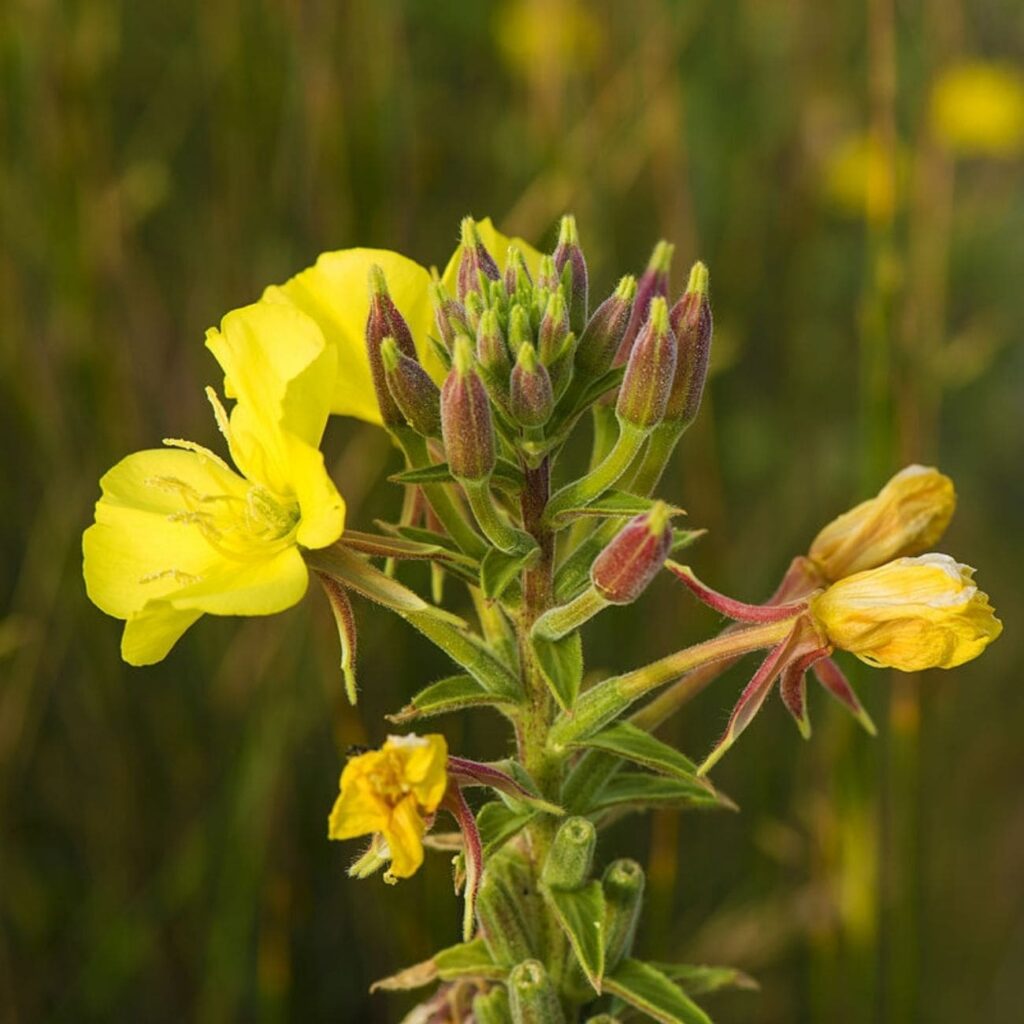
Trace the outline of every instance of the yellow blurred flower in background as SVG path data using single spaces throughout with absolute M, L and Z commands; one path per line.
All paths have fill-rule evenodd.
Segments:
M 380 854 L 391 859 L 390 875 L 399 878 L 409 877 L 421 866 L 424 857 L 422 840 L 427 827 L 427 818 L 436 811 L 447 789 L 447 743 L 440 734 L 423 735 L 390 736 L 381 749 L 356 756 L 348 761 L 340 777 L 340 793 L 329 816 L 329 838 L 342 840 L 367 835 L 381 835 L 388 848 Z
M 857 218 L 864 218 L 873 223 L 884 223 L 894 215 L 899 199 L 899 186 L 906 176 L 907 158 L 902 146 L 890 151 L 882 141 L 867 133 L 845 136 L 826 153 L 823 169 L 823 187 L 826 197 L 838 211 Z
M 967 156 L 1009 157 L 1024 151 L 1024 75 L 1015 67 L 992 62 L 970 61 L 948 67 L 937 79 L 932 90 L 930 106 L 931 127 L 936 138 L 954 152 Z

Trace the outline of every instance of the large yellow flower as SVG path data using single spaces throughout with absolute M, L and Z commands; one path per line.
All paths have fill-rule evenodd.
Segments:
M 918 671 L 930 668 L 952 668 L 977 657 L 1003 630 L 986 595 L 972 581 L 974 570 L 943 554 L 931 553 L 919 556 L 899 558 L 883 566 L 846 577 L 811 599 L 810 610 L 831 644 L 874 666 L 897 668 L 904 671 Z
M 881 565 L 894 558 L 918 554 L 930 549 L 943 535 L 955 509 L 956 496 L 952 480 L 934 468 L 911 464 L 889 480 L 876 496 L 863 502 L 838 517 L 822 529 L 811 544 L 809 556 L 826 580 L 831 581 Z
M 443 736 L 436 734 L 421 737 L 411 734 L 403 737 L 390 736 L 382 748 L 350 758 L 340 776 L 340 793 L 329 816 L 329 838 L 343 840 L 369 834 L 381 834 L 388 848 L 381 854 L 391 859 L 390 874 L 397 878 L 410 877 L 423 862 L 423 838 L 427 825 L 426 819 L 436 811 L 447 790 L 447 745 Z
M 212 390 L 207 390 L 238 473 L 211 451 L 187 441 L 169 440 L 169 448 L 137 452 L 125 458 L 103 477 L 94 522 L 83 537 L 85 579 L 89 596 L 102 610 L 125 621 L 121 655 L 132 665 L 150 664 L 163 658 L 183 632 L 203 614 L 262 615 L 280 611 L 301 600 L 309 578 L 299 548 L 325 548 L 342 535 L 346 506 L 327 473 L 318 447 L 328 414 L 337 356 L 311 318 L 287 306 L 259 303 L 227 314 L 219 330 L 208 331 L 207 344 L 225 371 L 237 401 L 229 418 Z
M 436 332 L 429 294 L 430 275 L 426 269 L 404 256 L 387 250 L 357 248 L 321 254 L 316 263 L 281 285 L 267 287 L 263 300 L 297 307 L 315 320 L 336 353 L 337 367 L 332 390 L 331 411 L 340 415 L 350 415 L 377 424 L 381 422 L 365 345 L 365 330 L 369 306 L 368 275 L 374 264 L 382 268 L 392 300 L 409 325 L 420 359 L 437 382 L 443 381 L 445 370 L 427 338 Z M 488 217 L 477 223 L 478 234 L 503 270 L 508 246 L 513 240 L 521 247 L 530 269 L 535 273 L 541 256 L 523 241 L 509 238 L 496 230 Z M 457 248 L 442 276 L 442 281 L 453 294 L 460 252 Z M 230 378 L 226 384 L 230 395 Z

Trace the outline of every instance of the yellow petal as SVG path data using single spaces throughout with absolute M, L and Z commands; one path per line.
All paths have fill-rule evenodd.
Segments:
M 445 738 L 437 733 L 424 736 L 390 737 L 385 746 L 385 750 L 400 750 L 404 758 L 403 773 L 404 780 L 415 796 L 421 808 L 428 813 L 435 811 L 443 797 L 447 787 L 447 766 L 448 750 Z
M 286 439 L 289 473 L 289 486 L 300 506 L 300 518 L 296 535 L 297 543 L 308 549 L 316 549 L 328 546 L 338 539 L 344 531 L 346 504 L 325 469 L 323 455 L 317 448 L 289 435 Z
M 418 809 L 416 798 L 410 793 L 393 810 L 388 825 L 382 830 L 390 849 L 391 859 L 390 874 L 398 878 L 409 877 L 417 871 L 424 859 L 422 840 L 425 830 L 425 822 Z
M 504 272 L 509 244 L 516 244 L 520 249 L 532 276 L 536 279 L 542 254 L 522 238 L 506 236 L 495 228 L 489 216 L 475 223 L 481 240 L 494 258 L 501 272 Z M 448 292 L 454 295 L 456 291 L 458 267 L 460 257 L 461 247 L 457 247 L 449 260 L 442 277 L 442 282 Z
M 408 323 L 421 359 L 437 380 L 444 373 L 426 337 L 434 329 L 429 294 L 430 276 L 425 269 L 402 255 L 385 250 L 357 248 L 321 254 L 314 266 L 303 271 L 282 285 L 269 287 L 263 295 L 267 303 L 289 303 L 314 319 L 338 358 L 331 405 L 333 413 L 354 416 L 373 423 L 381 423 L 365 348 L 365 329 L 369 306 L 368 276 L 370 268 L 376 264 L 384 271 L 391 297 Z
M 381 831 L 387 826 L 391 816 L 391 808 L 374 790 L 367 777 L 368 766 L 366 759 L 372 760 L 378 753 L 372 752 L 351 759 L 343 771 L 340 783 L 341 793 L 336 800 L 329 817 L 329 838 L 343 840 Z
M 124 661 L 133 666 L 153 665 L 163 659 L 182 635 L 203 613 L 197 610 L 177 610 L 165 601 L 156 601 L 127 621 L 122 635 L 121 654 Z

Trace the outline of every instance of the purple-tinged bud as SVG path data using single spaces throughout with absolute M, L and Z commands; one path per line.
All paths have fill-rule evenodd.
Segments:
M 566 340 L 571 330 L 565 299 L 560 290 L 554 292 L 549 299 L 538 330 L 538 351 L 542 362 L 549 366 L 562 354 Z
M 560 276 L 555 267 L 553 257 L 547 255 L 543 255 L 539 263 L 536 287 L 550 293 L 554 292 L 559 288 L 560 282 Z
M 575 218 L 569 214 L 561 219 L 558 243 L 553 256 L 554 266 L 569 302 L 569 318 L 572 329 L 578 333 L 582 331 L 588 319 L 588 272 L 585 257 L 579 242 Z
M 669 313 L 670 327 L 676 335 L 678 353 L 675 377 L 665 414 L 665 420 L 689 426 L 697 416 L 707 375 L 713 331 L 712 313 L 708 295 L 708 270 L 702 262 L 696 262 L 691 269 L 687 290 Z
M 509 409 L 516 420 L 525 427 L 541 427 L 547 422 L 553 412 L 554 402 L 551 380 L 547 370 L 538 360 L 532 345 L 524 343 L 519 350 L 516 364 L 511 374 L 510 386 Z
M 435 323 L 440 336 L 446 348 L 451 351 L 455 339 L 458 335 L 471 333 L 468 317 L 464 306 L 449 295 L 443 285 L 438 282 L 430 282 L 430 297 L 434 311 Z
M 528 294 L 532 289 L 532 279 L 524 257 L 518 245 L 512 244 L 508 248 L 504 278 L 505 291 L 509 297 L 518 298 Z
M 631 519 L 597 557 L 592 565 L 590 575 L 593 586 L 604 599 L 613 604 L 628 604 L 637 600 L 664 564 L 672 545 L 672 532 L 670 511 L 664 503 L 658 501 L 649 511 Z
M 457 291 L 459 299 L 465 303 L 467 294 L 480 290 L 482 274 L 484 279 L 496 280 L 500 279 L 499 269 L 494 259 L 482 241 L 475 222 L 472 217 L 465 217 L 461 224 L 461 244 L 462 248 L 457 275 Z
M 468 334 L 472 337 L 479 328 L 480 322 L 486 307 L 482 298 L 478 292 L 471 292 L 466 297 L 464 303 L 470 328 Z
M 380 349 L 387 385 L 392 397 L 405 419 L 416 432 L 426 437 L 440 436 L 440 418 L 439 389 L 418 361 L 407 356 L 399 350 L 393 338 L 389 336 L 382 341 Z
M 472 343 L 468 337 L 461 336 L 455 341 L 453 366 L 443 385 L 441 393 L 441 425 L 446 454 L 452 474 L 458 479 L 479 480 L 487 478 L 493 471 L 496 461 L 494 428 L 488 396 L 483 382 L 473 366 Z
M 630 354 L 617 402 L 616 411 L 622 421 L 641 428 L 653 428 L 662 419 L 674 381 L 677 361 L 677 346 L 675 337 L 669 325 L 667 302 L 660 296 L 651 301 L 649 318 L 641 330 Z
M 587 379 L 596 379 L 610 369 L 629 322 L 637 289 L 637 281 L 631 274 L 622 278 L 612 295 L 601 304 L 587 323 L 576 349 L 575 358 L 576 367 Z
M 406 422 L 392 397 L 386 381 L 380 347 L 385 337 L 391 337 L 400 351 L 411 358 L 416 359 L 416 350 L 408 325 L 390 297 L 383 271 L 379 266 L 373 265 L 369 272 L 370 305 L 365 332 L 365 338 L 372 379 L 383 423 L 388 427 L 401 426 Z
M 506 394 L 511 367 L 508 349 L 501 329 L 497 312 L 490 308 L 482 314 L 477 332 L 477 360 L 488 382 L 498 387 L 502 394 Z
M 647 320 L 652 300 L 659 296 L 667 298 L 669 290 L 669 279 L 672 259 L 674 252 L 674 245 L 662 239 L 656 245 L 645 270 L 639 279 L 631 317 L 613 364 L 617 366 L 626 363 L 631 349 L 642 327 Z

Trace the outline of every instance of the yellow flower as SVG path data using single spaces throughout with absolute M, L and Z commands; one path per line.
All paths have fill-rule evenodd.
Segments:
M 379 249 L 357 248 L 323 253 L 316 263 L 281 285 L 269 286 L 263 294 L 264 301 L 297 307 L 316 321 L 330 346 L 335 350 L 337 362 L 331 397 L 331 412 L 352 416 L 377 424 L 381 422 L 365 345 L 365 330 L 369 306 L 368 275 L 374 264 L 383 270 L 392 300 L 409 325 L 421 362 L 438 383 L 444 380 L 445 370 L 427 338 L 436 333 L 429 293 L 430 275 L 426 269 L 399 253 Z M 477 224 L 480 236 L 502 269 L 510 239 L 498 232 L 487 218 Z M 459 254 L 456 250 L 442 279 L 453 293 Z M 520 242 L 531 271 L 535 271 L 540 257 L 532 248 Z
M 874 666 L 896 668 L 906 671 L 955 667 L 977 657 L 1003 630 L 986 595 L 971 581 L 974 570 L 943 554 L 931 553 L 915 557 L 899 558 L 883 566 L 846 577 L 811 599 L 810 610 L 831 644 Z
M 219 330 L 208 331 L 207 344 L 231 381 L 235 405 L 229 417 L 210 388 L 207 392 L 239 473 L 211 451 L 188 441 L 168 440 L 169 448 L 137 452 L 125 458 L 103 477 L 93 523 L 83 537 L 84 573 L 89 596 L 104 612 L 125 620 L 121 656 L 132 665 L 150 664 L 162 659 L 182 634 L 201 614 L 262 615 L 278 612 L 298 602 L 305 592 L 309 574 L 299 549 L 327 547 L 342 534 L 346 507 L 327 473 L 318 446 L 327 418 L 336 357 L 312 319 L 281 305 L 256 304 L 227 314 Z
M 951 149 L 962 154 L 1001 157 L 1012 156 L 1024 150 L 1024 77 L 1015 67 L 993 63 L 976 61 L 958 64 L 947 69 L 936 82 L 931 95 L 931 121 L 934 134 Z
M 822 529 L 811 544 L 809 556 L 827 581 L 834 581 L 851 574 L 875 567 L 900 556 L 915 555 L 930 549 L 942 536 L 954 512 L 956 497 L 952 480 L 934 468 L 912 465 L 898 472 L 876 496 L 863 502 L 834 520 Z
M 902 183 L 906 176 L 907 154 L 900 148 L 890 149 L 879 139 L 869 134 L 856 134 L 842 139 L 826 155 L 823 171 L 823 185 L 826 196 L 839 211 L 857 218 L 864 217 L 871 223 L 884 223 L 891 219 L 897 207 Z
M 400 879 L 413 875 L 423 861 L 422 839 L 427 827 L 426 819 L 436 811 L 447 789 L 447 745 L 443 736 L 436 734 L 421 737 L 412 735 L 389 737 L 382 749 L 351 757 L 340 776 L 340 793 L 329 816 L 329 838 L 342 840 L 369 834 L 383 835 L 391 861 L 390 875 Z

